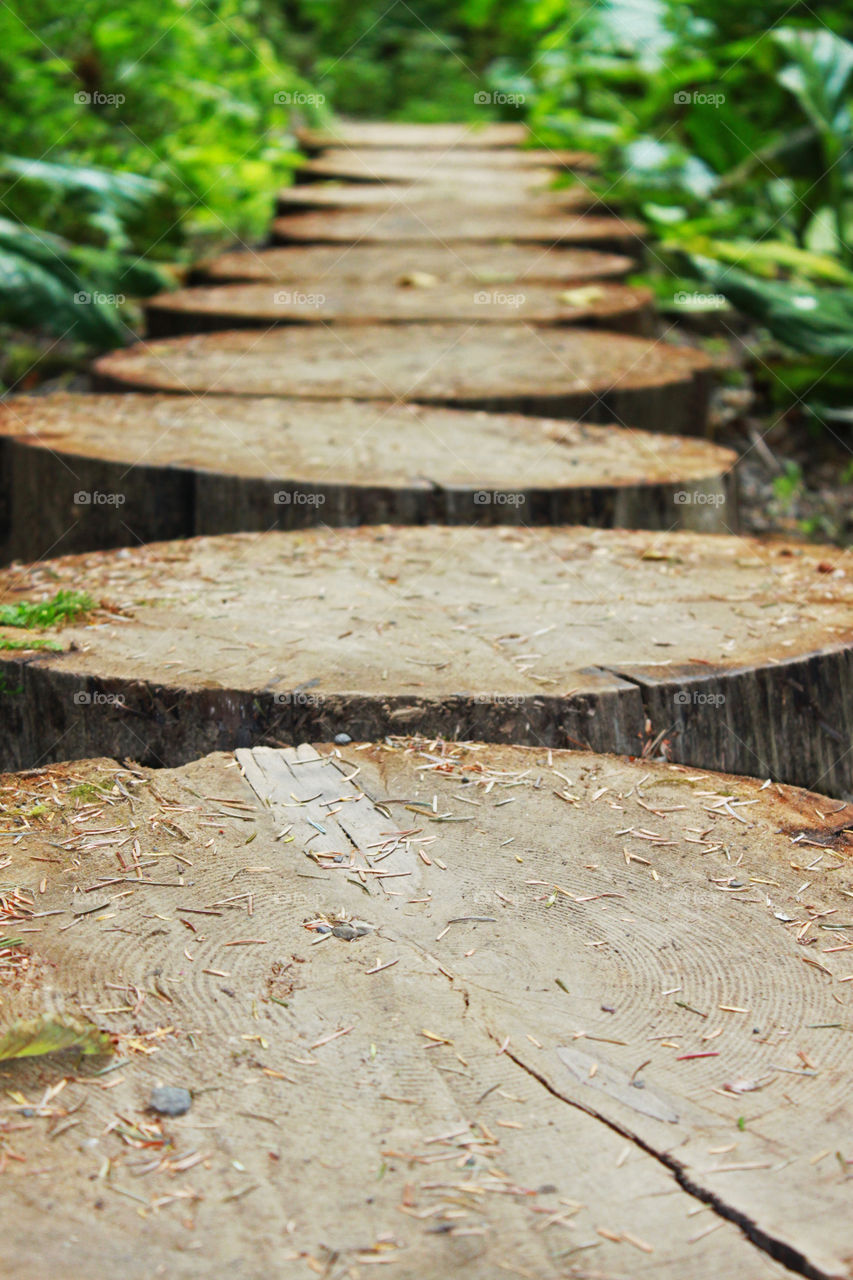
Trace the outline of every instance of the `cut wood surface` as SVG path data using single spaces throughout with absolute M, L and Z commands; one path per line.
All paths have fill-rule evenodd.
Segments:
M 301 160 L 296 170 L 297 181 L 340 180 L 370 182 L 446 183 L 449 177 L 456 176 L 459 181 L 493 183 L 504 179 L 509 183 L 547 180 L 559 172 L 590 169 L 589 153 L 564 150 L 503 150 L 481 151 L 467 149 L 421 152 L 414 150 L 362 150 L 341 148 L 325 150 L 319 157 Z
M 412 124 L 408 123 L 339 119 L 322 128 L 298 127 L 293 131 L 301 146 L 307 150 L 320 150 L 332 147 L 374 147 L 384 149 L 437 149 L 444 151 L 449 148 L 484 149 L 519 147 L 531 137 L 526 125 L 513 123 L 463 124 L 444 123 L 436 124 Z
M 281 247 L 227 252 L 199 265 L 196 278 L 228 282 L 247 280 L 278 280 L 300 283 L 306 279 L 330 278 L 368 285 L 409 283 L 411 287 L 431 287 L 434 281 L 450 284 L 476 282 L 481 284 L 542 283 L 572 284 L 601 279 L 620 279 L 635 267 L 630 257 L 581 249 L 554 249 L 500 243 L 489 245 L 449 240 L 445 243 L 395 247 L 374 245 Z
M 389 242 L 398 244 L 443 243 L 454 241 L 485 241 L 541 244 L 550 247 L 587 247 L 622 253 L 638 254 L 642 247 L 643 225 L 636 221 L 612 216 L 583 215 L 575 216 L 570 213 L 528 213 L 489 208 L 479 211 L 473 206 L 426 205 L 422 211 L 415 207 L 391 207 L 381 211 L 356 211 L 332 210 L 320 213 L 293 214 L 276 218 L 272 225 L 273 239 L 281 243 L 353 243 Z
M 737 522 L 731 451 L 691 437 L 668 437 L 604 426 L 377 402 L 129 395 L 56 395 L 18 398 L 0 404 L 0 504 L 7 510 L 7 534 L 0 547 L 4 559 L 34 560 L 53 555 L 205 534 L 358 523 L 568 523 L 645 528 L 731 529 Z
M 92 616 L 40 634 L 60 650 L 0 651 L 2 763 L 18 769 L 48 760 L 106 754 L 174 765 L 213 749 L 314 737 L 379 738 L 396 731 L 650 754 L 844 793 L 853 781 L 853 553 L 691 533 L 658 534 L 577 528 L 444 528 L 432 526 L 241 534 L 74 556 L 0 572 L 0 602 L 51 600 L 60 589 L 86 593 L 99 607 Z
M 704 352 L 630 336 L 570 328 L 545 330 L 517 324 L 449 324 L 360 325 L 343 332 L 335 327 L 301 326 L 288 330 L 237 330 L 145 342 L 101 356 L 94 364 L 94 377 L 101 390 L 173 391 L 187 394 L 288 395 L 312 398 L 399 399 L 427 403 L 605 422 L 683 434 L 704 433 L 712 365 Z
M 443 183 L 427 184 L 309 183 L 284 188 L 277 195 L 278 211 L 282 214 L 297 210 L 354 209 L 378 210 L 396 206 L 414 206 L 420 214 L 431 205 L 444 207 L 461 205 L 465 207 L 487 205 L 505 209 L 508 215 L 521 212 L 551 214 L 567 210 L 585 211 L 600 203 L 598 196 L 588 187 L 578 184 L 558 190 L 550 190 L 545 186 L 521 192 L 503 182 L 481 183 L 462 182 L 457 176 Z
M 848 1148 L 838 1138 L 851 1130 L 849 928 L 853 809 L 814 794 L 658 764 L 532 749 L 396 741 L 380 745 L 243 751 L 206 757 L 178 770 L 148 770 L 100 759 L 2 779 L 5 891 L 0 916 L 15 940 L 0 956 L 15 977 L 0 1009 L 0 1035 L 20 1013 L 61 1009 L 112 1034 L 113 1057 L 3 1062 L 0 1134 L 4 1172 L 3 1280 L 31 1280 L 35 1241 L 43 1274 L 194 1277 L 279 1275 L 381 1273 L 407 1280 L 496 1275 L 697 1278 L 807 1276 L 819 1280 L 850 1275 Z M 186 1089 L 190 1110 L 174 1119 L 149 1109 L 156 1086 Z
M 297 288 L 283 289 L 273 284 L 249 283 L 190 288 L 158 295 L 144 302 L 148 337 L 156 337 L 237 328 L 297 324 L 359 324 L 464 321 L 505 324 L 509 321 L 549 326 L 585 325 L 632 333 L 649 334 L 653 328 L 652 291 L 616 283 L 592 282 L 566 289 L 543 285 L 525 285 L 522 289 L 484 288 L 473 283 L 450 285 L 436 281 L 435 285 L 377 284 L 366 289 L 362 283 L 305 279 Z

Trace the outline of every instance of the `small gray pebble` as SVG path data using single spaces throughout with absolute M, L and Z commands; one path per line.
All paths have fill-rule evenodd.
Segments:
M 335 734 L 334 740 L 335 744 L 344 745 L 351 743 L 352 739 L 348 734 L 344 733 Z
M 344 940 L 351 941 L 365 936 L 372 931 L 365 926 L 356 926 L 346 923 L 342 923 L 331 929 L 334 936 Z
M 179 1087 L 165 1086 L 158 1086 L 152 1090 L 149 1103 L 150 1109 L 160 1114 L 170 1116 L 179 1116 L 188 1112 L 192 1104 L 192 1099 L 188 1090 Z

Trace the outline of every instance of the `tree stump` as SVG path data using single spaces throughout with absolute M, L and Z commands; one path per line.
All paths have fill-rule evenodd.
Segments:
M 594 1251 L 594 1274 L 660 1280 L 766 1275 L 843 1276 L 849 1255 L 849 1190 L 834 1153 L 851 1124 L 848 926 L 853 810 L 811 793 L 677 767 L 558 751 L 398 740 L 382 744 L 244 750 L 210 756 L 173 771 L 95 760 L 3 778 L 2 842 L 7 882 L 0 918 L 16 945 L 0 952 L 0 966 L 13 969 L 0 1010 L 0 1038 L 9 1033 L 19 1003 L 57 1005 L 113 1037 L 114 1054 L 76 1072 L 61 1060 L 3 1061 L 9 1144 L 22 1162 L 4 1186 L 4 1271 L 29 1276 L 36 1238 L 42 1274 L 198 1277 L 198 1251 L 185 1249 L 184 1192 L 206 1257 L 240 1258 L 243 1275 L 293 1275 L 293 1260 L 334 1258 L 339 1270 L 435 1278 L 453 1274 L 567 1276 L 565 1251 Z M 154 1086 L 187 1089 L 192 1107 L 176 1122 L 150 1111 Z M 102 1160 L 113 1162 L 110 1180 L 91 1179 Z
M 371 211 L 333 211 L 290 215 L 276 218 L 272 225 L 273 240 L 278 243 L 337 244 L 392 243 L 396 245 L 444 244 L 450 241 L 527 243 L 569 248 L 583 247 L 636 256 L 641 252 L 644 228 L 638 221 L 613 216 L 510 213 L 499 208 L 478 212 L 474 206 L 426 206 L 424 210 L 392 207 L 378 213 Z
M 91 617 L 39 635 L 61 645 L 61 650 L 0 651 L 1 765 L 19 769 L 54 759 L 104 755 L 172 765 L 213 750 L 271 740 L 287 743 L 342 734 L 365 739 L 406 732 L 655 756 L 703 768 L 715 767 L 844 794 L 853 783 L 853 628 L 853 553 L 683 532 L 668 534 L 580 528 L 445 528 L 430 526 L 230 535 L 73 556 L 0 572 L 0 602 L 51 600 L 60 589 L 83 592 L 100 606 Z
M 201 264 L 194 276 L 198 282 L 235 283 L 246 280 L 277 280 L 302 284 L 307 279 L 331 278 L 337 281 L 357 282 L 365 286 L 377 283 L 388 285 L 407 284 L 411 287 L 433 287 L 433 283 L 493 285 L 547 283 L 573 285 L 598 280 L 622 278 L 635 267 L 630 257 L 581 249 L 551 249 L 510 244 L 457 243 L 451 240 L 445 245 L 425 243 L 414 248 L 373 245 L 284 247 L 228 252 Z
M 295 170 L 297 182 L 340 180 L 355 182 L 377 182 L 444 183 L 455 177 L 460 183 L 531 182 L 540 183 L 557 172 L 588 171 L 595 163 L 588 153 L 565 150 L 503 150 L 481 151 L 471 148 L 432 153 L 409 150 L 359 150 L 343 148 L 326 150 L 319 157 L 302 160 Z
M 578 523 L 639 528 L 689 528 L 721 532 L 736 525 L 735 454 L 696 438 L 658 436 L 619 428 L 379 402 L 128 395 L 57 395 L 20 398 L 0 406 L 0 507 L 7 509 L 8 525 L 0 544 L 3 559 L 37 560 L 47 556 L 207 534 L 294 528 L 319 523 L 330 526 L 385 523 Z
M 362 325 L 347 330 L 345 339 L 334 329 L 306 325 L 287 330 L 243 330 L 158 340 L 109 353 L 94 362 L 94 375 L 99 389 L 161 391 L 198 394 L 283 395 L 316 398 L 389 399 L 603 422 L 682 434 L 704 433 L 712 365 L 705 353 L 630 336 L 577 329 L 534 330 L 524 325 L 470 324 Z
M 584 212 L 603 203 L 589 187 L 578 184 L 563 189 L 551 190 L 546 186 L 521 191 L 500 181 L 474 185 L 460 184 L 457 178 L 442 184 L 305 183 L 281 189 L 277 197 L 277 209 L 280 214 L 302 211 L 349 210 L 379 210 L 402 206 L 413 207 L 422 215 L 460 205 L 467 211 L 483 206 L 502 208 L 508 215 L 526 213 L 552 214 L 568 211 Z
M 472 284 L 419 286 L 400 284 L 366 286 L 362 284 L 320 279 L 303 281 L 297 289 L 257 283 L 201 287 L 163 293 L 145 302 L 147 337 L 162 337 L 243 327 L 254 328 L 281 325 L 341 325 L 433 323 L 446 321 L 505 324 L 509 321 L 546 326 L 583 325 L 649 336 L 653 327 L 653 295 L 650 290 L 600 281 L 565 290 L 541 285 L 526 285 L 517 289 L 478 287 Z
M 359 120 L 337 120 L 324 128 L 298 127 L 293 131 L 303 150 L 314 152 L 330 148 L 375 148 L 407 151 L 424 149 L 446 151 L 451 148 L 484 149 L 517 148 L 530 138 L 526 125 L 509 123 L 491 123 L 483 125 L 451 124 L 415 124 Z

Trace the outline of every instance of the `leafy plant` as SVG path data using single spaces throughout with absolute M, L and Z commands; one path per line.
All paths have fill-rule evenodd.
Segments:
M 25 628 L 42 629 L 60 625 L 75 620 L 95 607 L 92 598 L 85 594 L 61 589 L 51 600 L 36 602 L 24 601 L 11 605 L 0 605 L 0 625 Z

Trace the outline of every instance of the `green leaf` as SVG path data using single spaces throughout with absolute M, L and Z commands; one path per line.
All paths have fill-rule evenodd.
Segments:
M 849 362 L 853 356 L 853 289 L 818 287 L 760 280 L 734 268 L 694 256 L 691 260 L 699 276 L 708 281 L 736 307 L 762 324 L 780 341 L 802 352 Z
M 0 1061 L 40 1056 L 75 1047 L 85 1056 L 106 1055 L 113 1053 L 112 1042 L 108 1034 L 84 1019 L 63 1014 L 15 1021 L 0 1032 Z

